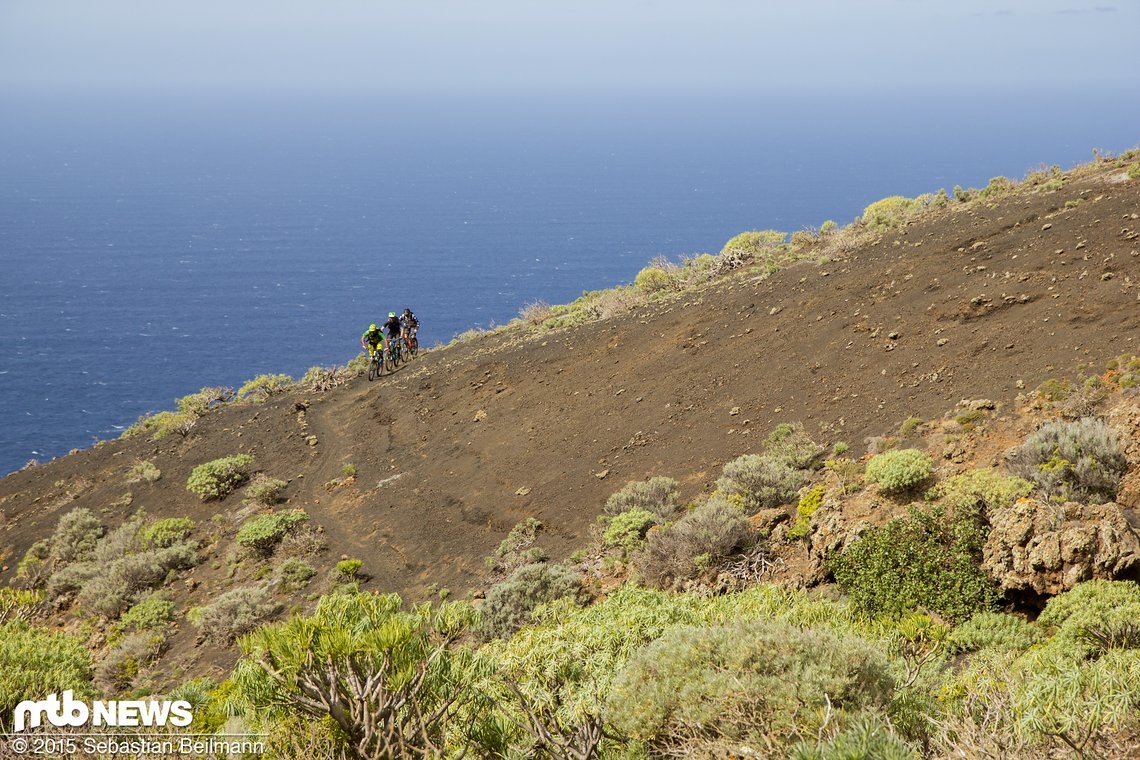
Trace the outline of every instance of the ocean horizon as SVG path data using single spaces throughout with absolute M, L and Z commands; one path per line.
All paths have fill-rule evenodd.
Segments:
M 342 364 L 358 352 L 360 332 L 371 322 L 408 305 L 421 316 L 423 343 L 445 342 L 462 330 L 505 323 L 530 301 L 567 302 L 584 291 L 629 282 L 650 259 L 718 251 L 727 239 L 743 230 L 773 228 L 790 232 L 831 219 L 845 225 L 879 197 L 983 185 L 994 175 L 1018 178 L 1040 165 L 1070 166 L 1091 159 L 1094 148 L 1117 153 L 1137 146 L 1140 103 L 1114 90 L 1086 87 L 1063 90 L 708 93 L 339 93 L 0 93 L 0 377 L 0 475 L 118 434 L 142 414 L 173 407 L 173 399 L 207 385 L 237 385 L 262 372 L 301 374 L 312 365 Z

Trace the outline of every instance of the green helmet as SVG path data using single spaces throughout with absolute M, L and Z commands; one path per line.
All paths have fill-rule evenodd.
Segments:
M 396 316 L 395 312 L 389 312 L 388 317 L 391 318 Z
M 378 326 L 374 323 L 369 326 L 369 332 L 373 332 L 378 330 Z

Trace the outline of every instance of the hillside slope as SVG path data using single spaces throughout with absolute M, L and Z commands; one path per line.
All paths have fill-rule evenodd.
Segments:
M 1080 172 L 1059 191 L 1027 194 L 935 212 L 887 233 L 838 262 L 798 264 L 769 276 L 738 274 L 605 320 L 550 332 L 507 330 L 432 352 L 375 383 L 360 377 L 324 394 L 294 390 L 260 404 L 232 405 L 206 414 L 187 436 L 151 441 L 144 436 L 109 442 L 0 479 L 0 537 L 5 581 L 13 580 L 18 559 L 69 510 L 85 506 L 113 525 L 140 508 L 153 516 L 186 516 L 231 532 L 245 514 L 236 495 L 223 502 L 202 502 L 184 487 L 192 467 L 220 456 L 249 451 L 260 470 L 289 482 L 284 506 L 303 508 L 323 533 L 332 556 L 360 557 L 374 589 L 420 594 L 431 583 L 462 592 L 481 585 L 484 561 L 514 524 L 532 515 L 546 524 L 546 543 L 555 557 L 582 543 L 607 496 L 629 480 L 664 474 L 681 480 L 689 497 L 709 486 L 726 460 L 755 449 L 773 424 L 798 421 L 821 442 L 847 441 L 857 453 L 866 438 L 894 430 L 909 416 L 935 417 L 964 399 L 986 398 L 1007 406 L 1022 388 L 1140 348 L 1140 181 L 1126 181 L 1118 168 Z M 234 582 L 219 556 L 189 572 L 182 602 L 199 605 Z M 153 461 L 163 475 L 154 483 L 125 484 L 125 471 L 139 458 Z M 355 481 L 336 487 L 329 485 L 349 462 L 357 467 Z

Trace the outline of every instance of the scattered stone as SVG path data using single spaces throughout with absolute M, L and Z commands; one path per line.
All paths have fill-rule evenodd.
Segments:
M 1041 227 L 1041 231 L 1046 231 L 1052 228 L 1053 225 L 1050 223 L 1046 223 Z
M 473 418 L 473 422 L 479 422 L 483 420 L 487 417 L 487 411 L 480 409 L 475 414 Z
M 523 486 L 516 490 L 515 495 L 520 497 L 528 495 L 531 490 L 529 486 Z
M 940 347 L 944 346 L 950 341 L 946 338 L 940 338 L 937 342 L 937 346 Z
M 1113 279 L 1115 275 L 1113 272 L 1106 272 L 1099 278 L 1103 281 L 1107 281 Z
M 737 406 L 733 406 L 729 412 L 730 417 L 731 416 L 736 416 L 740 413 L 741 409 Z
M 888 334 L 888 339 L 893 340 L 897 340 L 901 337 L 899 331 L 893 331 Z
M 318 443 L 318 439 L 316 435 L 311 435 L 306 438 L 306 442 L 309 447 L 315 447 Z
M 600 480 L 606 478 L 610 471 L 608 468 L 594 474 L 595 477 Z

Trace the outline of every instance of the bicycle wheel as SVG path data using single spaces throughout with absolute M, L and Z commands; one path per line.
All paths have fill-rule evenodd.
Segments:
M 410 358 L 415 358 L 418 351 L 418 340 L 414 336 L 409 339 L 408 345 L 408 352 Z
M 375 358 L 369 361 L 368 375 L 368 379 L 370 382 L 375 378 L 379 377 L 382 364 Z
M 389 351 L 385 351 L 385 366 L 389 372 L 394 371 L 396 367 L 395 358 L 392 351 L 388 350 Z

